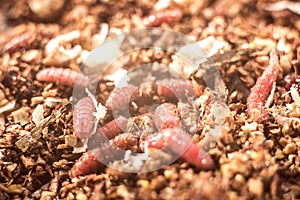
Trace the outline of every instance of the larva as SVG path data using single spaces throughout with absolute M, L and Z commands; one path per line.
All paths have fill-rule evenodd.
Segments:
M 74 107 L 73 116 L 73 121 L 74 133 L 76 137 L 83 139 L 87 139 L 90 135 L 93 130 L 94 126 L 94 116 L 93 114 L 96 110 L 93 102 L 91 98 L 89 97 L 85 97 L 81 99 L 80 99 Z
M 115 137 L 116 136 L 120 133 L 124 132 L 125 129 L 128 121 L 125 117 L 121 116 L 118 117 L 110 122 L 109 122 L 103 126 L 98 128 L 95 134 L 90 137 L 88 143 L 88 147 L 91 148 L 96 148 L 104 142 Z
M 122 109 L 123 109 L 128 105 L 132 95 L 134 92 L 138 87 L 134 86 L 135 85 L 127 84 L 129 85 L 119 88 L 115 88 L 110 95 L 107 100 L 105 105 L 108 109 L 112 110 L 117 109 L 115 110 Z
M 56 83 L 60 85 L 73 86 L 76 82 L 76 86 L 78 86 L 87 87 L 89 80 L 90 79 L 86 76 L 78 72 L 72 70 L 68 68 L 46 68 L 44 69 L 43 69 L 37 73 L 36 78 L 39 81 L 54 83 Z
M 86 175 L 91 173 L 95 173 L 99 168 L 103 166 L 103 164 L 96 159 L 91 153 L 92 152 L 86 152 L 77 160 L 76 161 L 71 169 L 69 174 L 71 178 L 78 177 L 76 176 L 82 175 Z
M 155 83 L 157 83 L 157 92 L 159 96 L 163 96 L 170 99 L 183 99 L 189 96 L 191 96 L 195 95 L 193 90 L 192 83 L 189 81 L 184 79 L 180 79 L 168 78 L 166 79 L 159 80 Z
M 147 27 L 152 27 L 159 26 L 164 23 L 173 24 L 177 23 L 178 22 L 182 19 L 183 15 L 182 11 L 181 11 L 178 9 L 172 9 L 170 10 L 165 10 L 154 13 L 143 18 L 143 24 Z
M 110 139 L 114 137 L 121 132 L 123 132 L 125 130 L 127 123 L 127 121 L 129 120 L 122 116 L 119 116 L 119 117 L 108 123 L 106 125 L 99 129 L 99 131 L 105 135 L 108 139 Z M 97 132 L 98 134 L 98 131 Z
M 156 125 L 157 129 L 161 130 L 162 129 L 167 128 L 171 128 L 180 127 L 180 119 L 178 115 L 177 109 L 175 105 L 170 103 L 165 103 L 160 105 L 155 109 L 153 117 L 155 125 Z
M 157 94 L 160 96 L 164 96 L 165 98 L 174 99 L 181 99 L 194 95 L 192 84 L 190 81 L 182 79 L 166 78 L 168 79 L 159 80 L 156 82 L 157 86 Z M 130 84 L 127 84 L 129 85 L 120 88 L 116 88 L 110 95 L 107 100 L 105 104 L 107 108 L 112 110 L 117 109 L 124 109 L 126 105 L 128 105 L 131 97 L 134 92 L 138 89 L 138 87 Z
M 78 160 L 76 160 L 74 164 L 69 173 L 70 177 L 73 178 L 82 175 L 86 175 L 100 171 L 103 167 L 104 169 L 105 165 L 106 164 L 115 160 L 121 159 L 124 155 L 124 151 L 115 146 L 111 141 L 104 143 L 100 146 L 97 148 L 84 153 Z
M 113 143 L 118 147 L 124 150 L 130 150 L 134 152 L 136 152 L 138 147 L 138 141 L 139 141 L 137 136 L 130 133 L 123 133 L 119 135 L 118 135 L 113 139 Z
M 179 154 L 187 161 L 197 167 L 201 169 L 210 169 L 214 168 L 214 164 L 210 156 L 206 154 L 204 150 L 195 143 L 193 142 L 192 137 L 183 131 L 180 127 L 180 120 L 177 111 L 176 106 L 172 104 L 168 103 L 164 103 L 156 108 L 154 115 L 154 122 L 157 128 L 161 131 L 153 135 L 148 136 L 142 146 L 145 145 L 144 144 L 148 146 L 145 148 L 156 148 L 160 149 L 164 148 L 168 148 L 175 152 Z
M 13 36 L 9 39 L 9 41 L 4 44 L 2 48 L 2 53 L 8 52 L 9 53 L 13 53 L 22 48 L 25 48 L 29 46 L 35 41 L 36 35 L 36 31 L 35 26 L 29 26 L 29 30 L 28 27 L 26 30 L 24 26 L 19 26 L 15 28 L 14 28 L 12 32 Z
M 178 154 L 187 161 L 193 165 L 200 169 L 204 169 L 206 170 L 214 168 L 214 164 L 212 158 L 200 147 L 195 143 L 193 141 L 192 137 L 179 128 L 168 128 L 162 130 L 159 132 L 146 138 L 146 142 L 142 143 L 145 145 L 144 148 L 158 148 L 156 149 L 168 148 Z
M 247 99 L 247 110 L 249 117 L 255 121 L 263 121 L 268 119 L 269 117 L 268 113 L 265 109 L 265 103 L 267 99 L 272 88 L 273 84 L 276 80 L 279 73 L 279 70 L 278 57 L 274 48 L 271 52 L 270 55 L 270 63 L 268 67 L 266 68 L 261 77 L 259 77 L 256 83 L 251 89 L 249 97 Z

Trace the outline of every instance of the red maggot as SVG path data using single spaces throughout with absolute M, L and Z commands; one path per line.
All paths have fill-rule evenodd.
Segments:
M 275 49 L 273 49 L 270 54 L 270 63 L 268 67 L 266 68 L 261 77 L 259 77 L 256 83 L 251 89 L 250 95 L 247 99 L 247 111 L 250 118 L 256 121 L 263 121 L 269 118 L 268 112 L 265 109 L 265 104 L 270 92 L 277 77 L 279 73 L 279 70 L 278 57 Z
M 164 23 L 173 24 L 180 21 L 182 19 L 183 15 L 182 11 L 181 11 L 178 9 L 172 9 L 170 10 L 165 10 L 156 12 L 147 16 L 143 18 L 143 24 L 147 27 L 152 27 L 159 26 Z

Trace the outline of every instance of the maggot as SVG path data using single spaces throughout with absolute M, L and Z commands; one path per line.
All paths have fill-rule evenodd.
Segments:
M 164 23 L 173 24 L 178 22 L 182 19 L 183 15 L 182 11 L 181 11 L 178 9 L 168 9 L 170 10 L 165 10 L 156 12 L 147 16 L 143 18 L 143 24 L 147 27 L 159 26 Z
M 273 84 L 276 80 L 279 73 L 279 70 L 278 57 L 275 49 L 273 49 L 270 54 L 270 63 L 268 67 L 266 68 L 261 77 L 259 77 L 256 83 L 251 89 L 250 95 L 247 99 L 247 111 L 250 118 L 256 121 L 263 121 L 269 118 L 269 116 L 266 110 L 265 109 L 265 104 L 271 90 L 273 86 Z
M 94 125 L 93 120 L 94 122 L 94 118 L 93 114 L 96 110 L 93 102 L 91 98 L 89 97 L 85 97 L 81 99 L 80 99 L 74 107 L 73 116 L 73 121 L 74 133 L 77 138 L 85 139 L 89 138 L 93 130 Z
M 75 84 L 77 85 L 75 86 L 87 87 L 87 86 L 89 82 L 89 78 L 81 73 L 78 72 L 70 69 L 68 68 L 47 68 L 43 69 L 36 74 L 36 79 L 39 81 L 45 82 L 56 83 L 60 85 L 72 86 Z

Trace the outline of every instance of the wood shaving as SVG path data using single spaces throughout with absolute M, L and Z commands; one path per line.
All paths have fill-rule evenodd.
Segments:
M 9 102 L 5 105 L 1 107 L 0 108 L 0 113 L 2 113 L 10 111 L 14 109 L 15 107 L 16 101 L 12 101 L 10 102 Z
M 265 6 L 265 9 L 269 11 L 281 11 L 285 9 L 287 9 L 295 13 L 296 14 L 300 15 L 300 4 L 299 2 L 285 1 L 281 1 L 279 2 L 268 4 Z
M 80 56 L 82 49 L 80 45 L 77 45 L 70 49 L 64 49 L 63 44 L 67 43 L 79 38 L 80 36 L 80 32 L 76 30 L 75 30 L 68 33 L 60 35 L 53 39 L 48 42 L 45 48 L 45 52 L 47 56 L 43 61 L 44 63 L 49 65 L 62 64 L 74 59 Z
M 15 123 L 20 123 L 22 127 L 23 126 L 29 123 L 30 122 L 29 115 L 29 108 L 23 107 L 25 108 L 21 108 L 13 112 L 12 113 L 11 115 L 13 116 Z
M 43 105 L 41 104 L 39 104 L 39 106 L 38 104 L 32 114 L 32 121 L 34 122 L 36 126 L 38 126 L 44 118 L 43 112 L 44 113 Z
M 298 86 L 295 84 L 294 83 L 290 89 L 291 95 L 293 99 L 298 106 L 300 106 L 300 99 L 299 90 L 299 86 Z
M 38 126 L 37 126 L 30 131 L 32 132 L 29 132 L 23 136 L 20 137 L 16 143 L 16 144 L 20 150 L 22 150 L 24 153 L 29 148 L 30 144 L 36 142 L 41 136 L 42 131 L 51 123 L 58 119 L 63 113 L 70 109 L 71 105 L 70 103 L 65 103 L 58 111 L 53 113 L 49 116 L 40 121 Z

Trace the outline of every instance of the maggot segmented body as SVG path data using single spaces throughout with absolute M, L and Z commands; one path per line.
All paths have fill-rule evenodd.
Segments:
M 34 25 L 30 25 L 30 26 L 25 28 L 23 25 L 22 25 L 15 27 L 12 31 L 12 33 L 10 32 L 9 31 L 8 35 L 13 34 L 11 35 L 13 36 L 6 36 L 9 38 L 7 42 L 3 45 L 1 50 L 3 54 L 4 53 L 6 52 L 10 53 L 13 53 L 22 48 L 25 48 L 31 46 L 34 42 L 37 34 L 36 33 L 36 28 Z
M 45 68 L 38 72 L 36 76 L 37 80 L 45 82 L 56 83 L 60 85 L 73 86 L 75 83 L 76 85 L 77 86 L 85 87 L 87 86 L 89 82 L 89 78 L 86 76 L 80 73 L 75 71 L 68 68 Z
M 122 116 L 119 116 L 119 117 L 115 119 L 101 127 L 98 128 L 95 134 L 90 137 L 92 138 L 89 138 L 88 145 L 89 148 L 96 148 L 101 144 L 113 138 L 124 131 L 126 129 L 127 121 L 129 120 Z
M 138 149 L 138 144 L 139 140 L 138 136 L 134 135 L 130 133 L 123 133 L 119 135 L 118 135 L 113 139 L 113 143 L 118 147 L 124 150 L 130 150 L 134 152 Z
M 157 86 L 152 88 L 154 89 L 159 96 L 162 96 L 168 99 L 184 99 L 188 97 L 192 97 L 195 96 L 194 90 L 193 89 L 192 82 L 184 79 L 167 78 L 156 81 L 155 85 Z M 144 87 L 140 88 L 141 90 L 137 91 L 139 87 L 131 84 L 127 84 L 129 85 L 123 87 L 117 88 L 114 89 L 108 98 L 105 105 L 108 109 L 112 110 L 117 109 L 115 110 L 124 109 L 130 102 L 131 98 L 136 98 L 135 94 L 138 92 L 144 93 L 143 92 L 143 89 L 148 89 L 148 87 Z
M 265 104 L 271 90 L 273 86 L 273 84 L 276 80 L 279 73 L 279 70 L 278 57 L 276 53 L 275 49 L 273 49 L 270 54 L 270 63 L 268 67 L 266 68 L 261 77 L 259 77 L 256 83 L 251 89 L 250 95 L 247 99 L 247 111 L 250 118 L 256 121 L 263 121 L 269 118 L 269 116 L 266 110 L 265 109 Z
M 195 143 L 193 141 L 192 137 L 180 128 L 180 119 L 175 105 L 168 103 L 164 103 L 156 108 L 154 115 L 154 120 L 155 124 L 160 131 L 153 135 L 147 136 L 145 142 L 141 143 L 142 148 L 155 148 L 159 149 L 168 148 L 177 153 L 183 158 L 195 166 L 201 169 L 210 169 L 214 168 L 214 164 L 210 156 L 200 147 Z
M 211 157 L 200 147 L 195 143 L 193 141 L 192 137 L 179 128 L 168 128 L 162 130 L 159 132 L 146 138 L 146 141 L 142 144 L 143 148 L 155 148 L 159 149 L 168 148 L 180 155 L 187 161 L 195 166 L 200 169 L 206 169 L 206 170 L 214 168 L 214 163 Z
M 74 133 L 76 137 L 83 139 L 85 139 L 89 138 L 91 133 L 92 133 L 94 126 L 94 122 L 93 124 L 94 119 L 94 115 L 93 114 L 96 110 L 93 102 L 91 98 L 89 97 L 85 97 L 81 99 L 80 99 L 74 107 L 73 120 Z
M 174 99 L 183 99 L 189 96 L 191 96 L 195 95 L 194 91 L 193 90 L 192 84 L 190 81 L 183 79 L 168 78 L 166 79 L 159 80 L 155 83 L 158 85 L 157 88 L 157 92 L 159 96 L 163 96 L 167 98 Z
M 159 26 L 164 23 L 173 24 L 178 22 L 182 19 L 183 15 L 182 11 L 181 11 L 178 9 L 171 9 L 169 10 L 159 11 L 143 18 L 143 24 L 147 27 Z
M 71 169 L 69 174 L 71 178 L 77 177 L 77 176 L 81 175 L 85 175 L 98 171 L 101 166 L 103 166 L 103 164 L 96 159 L 95 156 L 92 155 L 91 152 L 86 152 L 77 160 L 76 161 Z
M 107 164 L 115 160 L 121 159 L 124 155 L 125 151 L 121 149 L 114 145 L 112 141 L 109 141 L 102 144 L 102 145 L 97 148 L 84 153 L 74 164 L 69 173 L 71 178 L 77 177 L 77 176 L 90 174 L 98 171 L 104 168 L 105 164 Z
M 128 121 L 129 120 L 122 116 L 119 116 L 119 117 L 108 123 L 99 129 L 99 131 L 103 133 L 108 139 L 110 139 L 114 137 L 118 134 L 122 132 L 124 132 L 125 129 Z
M 134 92 L 139 87 L 129 84 L 128 85 L 123 87 L 117 88 L 114 89 L 108 98 L 105 105 L 106 105 L 107 108 L 112 110 L 117 109 L 123 109 L 127 106 L 126 105 L 128 106 L 130 100 L 132 95 Z

